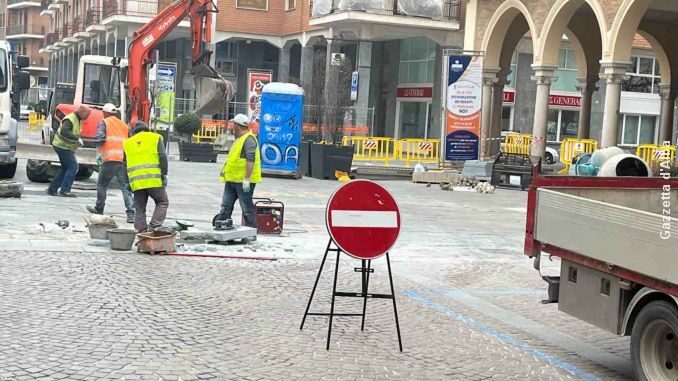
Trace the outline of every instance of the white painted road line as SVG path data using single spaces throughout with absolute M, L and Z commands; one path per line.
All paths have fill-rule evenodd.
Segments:
M 398 226 L 397 212 L 393 211 L 378 211 L 346 210 L 331 210 L 331 219 L 332 227 L 344 227 L 367 228 L 397 228 Z

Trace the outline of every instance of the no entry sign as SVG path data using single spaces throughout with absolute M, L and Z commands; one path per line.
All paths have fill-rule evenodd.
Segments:
M 384 188 L 376 183 L 366 180 L 357 180 L 345 184 L 334 193 L 328 203 L 326 211 L 326 222 L 329 234 L 340 249 L 354 258 L 370 260 L 377 258 L 387 253 L 394 245 L 399 235 L 401 223 L 398 205 L 392 195 Z

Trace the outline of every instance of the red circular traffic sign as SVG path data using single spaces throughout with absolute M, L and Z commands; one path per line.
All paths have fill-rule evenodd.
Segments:
M 394 245 L 399 235 L 401 224 L 399 208 L 394 198 L 385 188 L 374 182 L 366 180 L 357 180 L 345 184 L 332 195 L 328 202 L 326 212 L 326 223 L 329 234 L 340 249 L 354 258 L 371 260 L 386 254 Z

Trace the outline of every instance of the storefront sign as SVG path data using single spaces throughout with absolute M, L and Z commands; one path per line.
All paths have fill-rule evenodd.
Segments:
M 504 91 L 503 94 L 503 103 L 507 103 L 511 104 L 515 103 L 515 92 L 513 91 Z
M 249 104 L 248 115 L 252 121 L 259 121 L 261 110 L 261 99 L 264 86 L 272 81 L 272 71 L 264 71 L 248 69 L 248 102 Z
M 405 88 L 397 88 L 397 98 L 432 98 L 433 91 L 432 87 L 409 87 Z
M 351 87 L 351 99 L 352 101 L 356 101 L 358 97 L 359 76 L 359 75 L 358 71 L 354 71 L 352 74 Z
M 459 55 L 450 55 L 447 61 L 447 74 L 446 115 L 445 160 L 478 160 L 481 117 L 482 91 L 482 72 L 483 60 L 481 56 Z
M 581 97 L 576 96 L 556 95 L 549 95 L 549 106 L 576 107 L 581 107 Z

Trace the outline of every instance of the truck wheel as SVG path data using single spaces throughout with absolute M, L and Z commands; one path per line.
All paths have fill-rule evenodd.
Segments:
M 49 182 L 49 176 L 50 162 L 46 161 L 38 160 L 28 160 L 26 167 L 26 173 L 29 181 L 34 182 L 41 183 L 45 183 Z
M 678 311 L 674 305 L 664 301 L 655 301 L 643 308 L 637 318 L 632 329 L 631 346 L 631 354 L 636 380 L 641 381 L 678 381 Z
M 76 180 L 81 181 L 87 180 L 88 179 L 92 176 L 93 172 L 94 172 L 92 168 L 83 166 L 82 165 L 79 169 L 78 173 L 76 175 Z
M 13 178 L 16 172 L 17 166 L 17 160 L 13 163 L 4 165 L 0 165 L 0 178 Z

